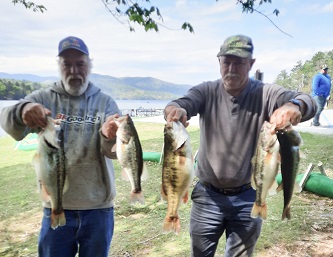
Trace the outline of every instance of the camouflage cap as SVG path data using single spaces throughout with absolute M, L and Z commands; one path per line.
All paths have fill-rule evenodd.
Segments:
M 322 65 L 321 69 L 322 68 L 324 70 L 329 69 L 329 68 L 326 64 Z
M 248 37 L 244 35 L 235 35 L 227 38 L 224 42 L 220 49 L 219 54 L 218 52 L 217 57 L 227 55 L 231 55 L 239 57 L 244 58 L 250 57 L 253 53 L 253 49 L 254 49 L 251 38 Z

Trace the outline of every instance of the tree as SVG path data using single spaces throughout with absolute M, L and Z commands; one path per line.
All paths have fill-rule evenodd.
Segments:
M 133 24 L 137 23 L 141 26 L 147 31 L 152 30 L 159 31 L 159 26 L 162 26 L 163 18 L 159 8 L 151 4 L 149 0 L 140 0 L 140 4 L 138 0 L 102 0 L 102 2 L 106 8 L 111 14 L 115 19 L 122 23 L 127 23 L 129 27 L 130 31 L 134 31 Z M 271 3 L 273 0 L 235 0 L 236 4 L 240 4 L 242 8 L 242 12 L 251 13 L 256 12 L 264 16 L 279 29 L 269 17 L 257 10 L 256 6 L 257 7 L 265 3 Z M 27 9 L 31 9 L 36 12 L 37 11 L 43 12 L 47 10 L 43 5 L 38 5 L 33 2 L 28 1 L 24 0 L 11 0 L 15 4 L 23 4 Z M 191 24 L 187 22 L 184 22 L 181 27 L 181 29 L 186 30 L 193 33 L 194 30 Z M 273 12 L 276 16 L 280 13 L 276 8 Z
M 24 0 L 12 0 L 12 1 L 14 5 L 17 4 L 23 4 L 27 9 L 31 9 L 35 12 L 38 12 L 39 11 L 43 13 L 43 12 L 47 10 L 43 5 L 38 5 L 33 2 Z
M 313 56 L 311 60 L 306 60 L 303 65 L 301 61 L 297 62 L 295 66 L 291 70 L 289 75 L 286 70 L 282 70 L 278 75 L 274 82 L 275 83 L 280 85 L 286 88 L 307 93 L 311 93 L 312 83 L 313 78 L 319 71 L 321 66 L 324 64 L 328 65 L 328 67 L 333 67 L 333 50 L 326 52 L 318 52 Z

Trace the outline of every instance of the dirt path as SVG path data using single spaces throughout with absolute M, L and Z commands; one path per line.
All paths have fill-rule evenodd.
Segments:
M 271 248 L 256 255 L 256 257 L 333 257 L 333 236 L 332 232 L 321 232 L 311 237 L 302 239 L 291 244 L 283 245 L 276 245 Z

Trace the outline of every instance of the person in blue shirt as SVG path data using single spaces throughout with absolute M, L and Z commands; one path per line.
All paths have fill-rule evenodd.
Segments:
M 329 75 L 328 74 L 328 67 L 327 65 L 323 65 L 320 72 L 314 76 L 312 84 L 312 95 L 316 102 L 318 107 L 315 115 L 313 119 L 313 125 L 316 126 L 320 126 L 319 120 L 321 112 L 323 111 L 325 105 L 327 100 L 330 95 L 331 87 L 331 79 Z

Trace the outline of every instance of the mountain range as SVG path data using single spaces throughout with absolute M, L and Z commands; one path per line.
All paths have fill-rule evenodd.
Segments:
M 149 77 L 119 77 L 121 78 L 93 73 L 90 76 L 90 80 L 105 93 L 111 96 L 115 99 L 124 100 L 166 100 L 178 98 L 184 95 L 193 85 L 180 84 L 176 84 Z M 49 77 L 44 77 L 31 74 L 11 74 L 0 72 L 0 78 L 34 82 L 40 83 L 44 85 L 49 85 L 58 80 L 59 80 L 59 77 L 47 76 Z

